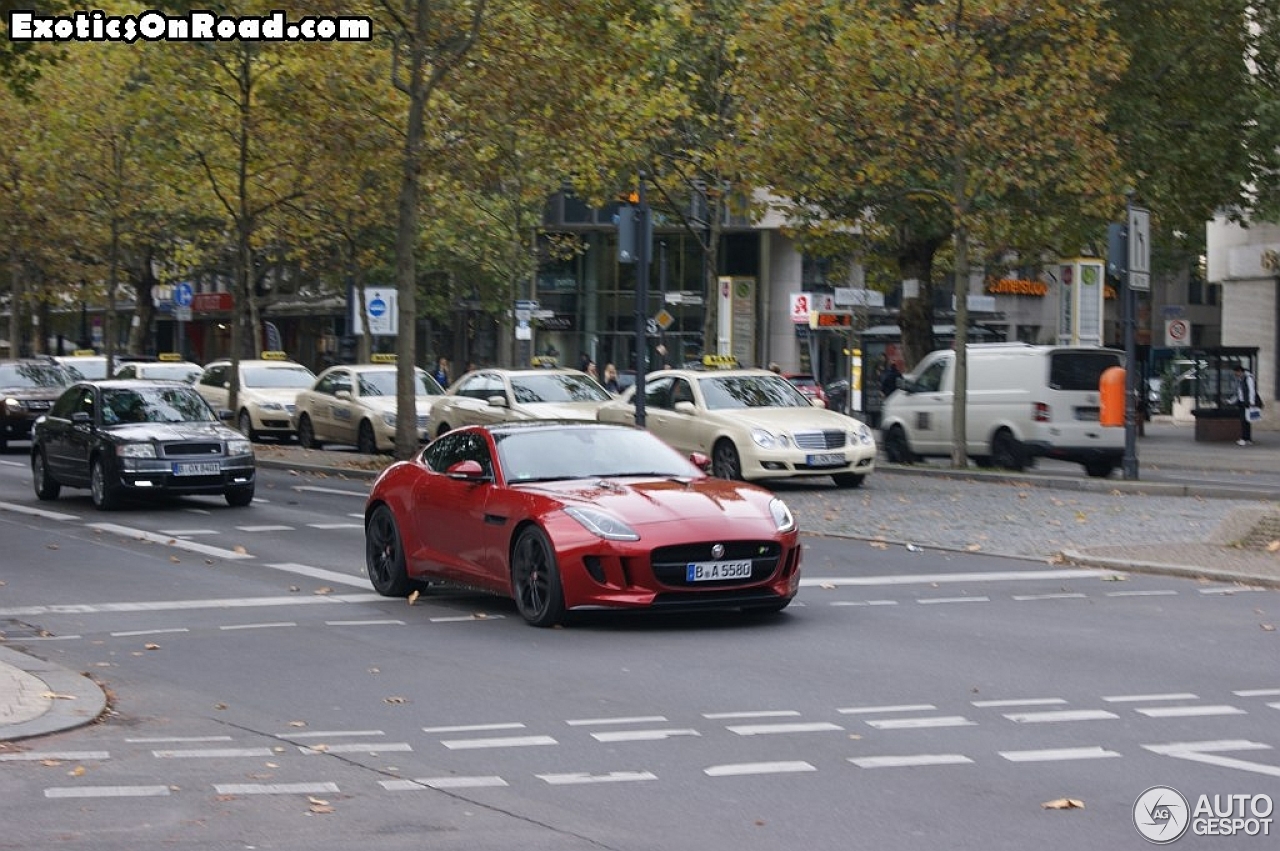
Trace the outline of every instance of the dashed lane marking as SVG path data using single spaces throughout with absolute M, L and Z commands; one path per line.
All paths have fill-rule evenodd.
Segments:
M 985 596 L 975 596 L 973 597 L 956 597 L 928 598 L 918 599 L 916 602 L 920 604 L 937 604 L 960 603 L 991 602 L 990 598 Z
M 1234 695 L 1241 697 L 1257 697 L 1280 696 L 1280 688 L 1267 688 L 1263 689 L 1253 689 L 1232 691 Z
M 109 523 L 91 523 L 88 527 L 135 540 L 143 540 L 207 556 L 229 560 L 241 560 L 255 558 L 250 554 L 243 551 L 219 548 L 171 536 Z
M 1032 595 L 1012 595 L 1013 601 L 1038 601 L 1049 600 L 1072 599 L 1088 599 L 1088 595 L 1083 593 L 1065 592 L 1060 593 L 1055 593 Z
M 402 752 L 412 752 L 413 748 L 410 743 L 349 743 L 314 745 L 299 745 L 297 750 L 306 755 L 341 753 L 366 753 L 374 756 L 379 753 Z
M 568 726 L 587 726 L 656 723 L 665 723 L 668 719 L 664 716 L 641 716 L 583 719 L 572 719 L 565 722 Z
M 134 637 L 151 635 L 166 634 L 187 633 L 191 630 L 187 628 L 163 628 L 159 629 L 145 630 L 121 631 L 108 633 L 113 637 Z
M 92 787 L 53 787 L 44 789 L 44 797 L 49 798 L 91 798 L 100 797 L 104 798 L 139 797 L 154 797 L 171 795 L 169 786 L 151 785 L 149 786 L 114 786 Z
M 697 737 L 701 735 L 697 730 L 685 728 L 679 729 L 638 730 L 599 732 L 590 735 L 599 742 L 606 743 L 636 741 L 658 741 L 678 737 Z
M 310 523 L 306 526 L 319 530 L 360 529 L 364 529 L 363 523 L 355 523 L 345 522 L 343 523 Z
M 281 738 L 290 740 L 314 738 L 357 737 L 372 737 L 385 735 L 384 731 L 378 730 L 351 730 L 347 731 L 319 731 L 291 732 L 281 734 Z
M 389 791 L 423 791 L 429 789 L 446 789 L 504 787 L 509 785 L 501 776 L 445 776 L 443 777 L 380 781 L 380 786 Z
M 977 723 L 962 716 L 934 716 L 936 717 L 881 719 L 871 719 L 864 722 L 875 729 L 890 730 L 917 729 L 947 727 L 972 726 Z
M 1007 713 L 1004 717 L 1017 723 L 1050 723 L 1117 719 L 1116 714 L 1103 710 L 1063 710 L 1054 711 L 1019 713 Z
M 861 586 L 981 582 L 1046 580 L 1080 578 L 1094 578 L 1117 575 L 1115 571 L 1106 571 L 1090 569 L 1058 569 L 1054 570 L 947 573 L 850 577 L 805 578 L 800 580 L 801 587 L 844 586 Z
M 347 585 L 366 589 L 370 587 L 369 580 L 366 578 L 296 563 L 272 563 L 265 566 L 270 568 L 309 577 L 327 582 Z
M 316 783 L 266 784 L 214 784 L 215 793 L 221 795 L 237 795 L 314 794 L 339 794 L 341 789 L 333 782 L 320 782 Z
M 1012 699 L 971 701 L 972 706 L 980 708 L 997 708 L 1025 706 L 1062 705 L 1068 702 L 1063 698 L 1031 698 L 1029 699 Z
M 296 492 L 300 492 L 322 493 L 355 497 L 361 499 L 367 499 L 369 495 L 368 491 L 352 491 L 344 489 L 310 485 L 303 485 L 290 488 Z
M 972 764 L 973 760 L 961 754 L 916 754 L 912 755 L 883 756 L 847 758 L 849 762 L 861 768 L 925 767 L 930 766 Z
M 297 626 L 297 622 L 266 622 L 259 623 L 228 625 L 219 626 L 219 630 L 226 631 L 230 631 L 260 629 L 293 627 Z
M 234 758 L 257 757 L 271 757 L 274 753 L 271 748 L 263 747 L 259 748 L 232 748 L 189 750 L 177 750 L 169 749 L 152 751 L 153 756 L 160 759 L 203 758 Z
M 287 525 L 247 525 L 243 526 L 235 526 L 237 530 L 248 533 L 271 532 L 294 531 L 295 527 Z
M 1078 760 L 1121 757 L 1120 753 L 1105 749 L 1099 746 L 1088 747 L 1010 751 L 998 751 L 999 755 L 1010 762 L 1045 762 Z
M 0 609 L 0 617 L 21 617 L 70 614 L 103 614 L 205 609 L 221 609 L 305 605 L 328 605 L 385 601 L 385 597 L 372 593 L 367 594 L 294 596 L 141 602 L 31 606 Z
M 727 730 L 740 736 L 746 736 L 816 732 L 844 731 L 844 728 L 839 725 L 828 722 L 807 722 L 800 723 L 757 724 L 753 725 L 731 725 L 726 727 Z
M 1153 707 L 1136 708 L 1135 712 L 1151 718 L 1171 718 L 1234 715 L 1248 714 L 1245 710 L 1229 705 L 1211 705 L 1207 706 Z
M 82 519 L 78 516 L 12 503 L 0 502 L 0 510 L 10 511 L 15 513 L 61 521 L 70 521 Z
M 439 726 L 422 728 L 423 732 L 430 733 L 446 733 L 479 732 L 514 729 L 525 729 L 525 724 L 518 722 L 501 722 L 484 724 Z
M 764 710 L 762 711 L 747 711 L 703 713 L 702 717 L 709 720 L 727 720 L 753 718 L 778 717 L 798 717 L 801 713 L 795 710 Z
M 656 780 L 658 776 L 648 771 L 617 771 L 604 774 L 575 773 L 553 774 L 540 774 L 534 775 L 551 785 L 571 785 L 595 783 L 626 782 Z
M 443 740 L 440 744 L 451 750 L 476 749 L 557 745 L 558 741 L 550 736 L 537 735 L 521 737 L 506 737 L 452 740 Z
M 809 772 L 817 771 L 816 767 L 805 761 L 780 761 L 778 762 L 764 762 L 727 764 L 711 766 L 703 770 L 705 775 L 713 777 L 719 777 L 770 774 Z
M 1186 700 L 1198 700 L 1198 696 L 1192 693 L 1167 693 L 1161 694 L 1119 695 L 1102 697 L 1103 701 L 1112 703 L 1131 702 L 1144 702 Z
M 841 714 L 873 714 L 897 712 L 934 711 L 937 707 L 931 704 L 910 704 L 908 705 L 895 705 L 860 707 L 840 708 L 836 711 Z
M 94 761 L 110 759 L 109 751 L 35 751 L 37 752 L 0 753 L 0 762 L 19 761 Z

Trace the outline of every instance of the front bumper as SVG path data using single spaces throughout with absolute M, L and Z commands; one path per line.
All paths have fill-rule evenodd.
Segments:
M 178 465 L 171 461 L 160 459 L 126 459 L 118 471 L 120 484 L 127 490 L 137 493 L 164 493 L 178 495 L 221 494 L 233 490 L 253 487 L 256 479 L 256 470 L 252 458 L 242 459 L 225 459 L 219 463 L 219 472 L 197 475 L 180 475 L 176 472 Z
M 874 472 L 877 448 L 873 445 L 848 446 L 834 450 L 810 451 L 795 449 L 780 449 L 768 450 L 753 446 L 750 452 L 744 451 L 741 460 L 744 479 L 826 476 L 844 474 L 866 475 Z M 843 456 L 843 463 L 831 463 L 830 456 Z

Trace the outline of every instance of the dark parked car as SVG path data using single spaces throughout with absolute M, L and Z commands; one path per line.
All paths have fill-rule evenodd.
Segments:
M 254 499 L 255 459 L 248 438 L 221 423 L 209 405 L 190 387 L 168 381 L 110 380 L 76 383 L 66 390 L 33 428 L 31 458 L 34 490 L 41 500 L 56 500 L 63 486 L 89 488 L 95 506 L 105 511 L 118 507 L 126 497 L 153 494 L 182 495 L 221 494 L 231 506 L 246 506 Z
M 30 435 L 34 421 L 50 409 L 53 402 L 75 380 L 67 370 L 50 359 L 23 359 L 19 360 L 0 360 L 0 451 L 7 449 L 7 442 L 12 439 L 26 440 Z

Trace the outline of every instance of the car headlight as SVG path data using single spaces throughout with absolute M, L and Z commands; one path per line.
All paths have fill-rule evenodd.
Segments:
M 286 410 L 285 406 L 281 403 L 277 402 L 258 402 L 258 409 L 266 411 L 282 411 Z
M 22 404 L 18 399 L 11 397 L 7 397 L 4 401 L 4 405 L 7 411 L 13 414 L 21 413 L 24 409 Z
M 770 501 L 769 506 L 770 513 L 779 531 L 787 532 L 796 528 L 796 523 L 794 517 L 785 503 L 780 499 L 775 498 Z
M 387 427 L 395 429 L 397 420 L 397 416 L 393 413 L 382 413 L 382 420 Z
M 864 445 L 870 445 L 874 443 L 874 438 L 869 428 L 863 426 L 858 429 L 850 432 L 850 443 L 854 445 L 860 443 Z
M 775 448 L 787 448 L 790 444 L 790 439 L 784 434 L 773 435 L 773 433 L 761 428 L 753 428 L 751 431 L 751 436 L 754 442 L 759 446 L 766 449 Z
M 565 508 L 565 513 L 577 521 L 589 531 L 598 536 L 607 540 L 620 540 L 631 541 L 638 540 L 640 536 L 627 524 L 607 513 L 598 509 L 575 506 Z
M 155 458 L 157 457 L 154 445 L 149 443 L 131 443 L 121 445 L 117 447 L 117 456 L 124 458 Z
M 227 441 L 226 448 L 227 454 L 232 456 L 253 454 L 251 442 L 247 440 L 232 439 Z

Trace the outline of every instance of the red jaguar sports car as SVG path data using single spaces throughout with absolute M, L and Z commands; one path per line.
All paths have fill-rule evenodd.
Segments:
M 467 587 L 513 598 L 520 614 L 533 626 L 560 624 L 568 611 L 592 609 L 731 609 L 774 613 L 786 607 L 798 591 L 801 551 L 796 523 L 786 504 L 767 490 L 747 483 L 710 478 L 700 467 L 706 458 L 686 459 L 649 432 L 631 426 L 579 421 L 529 421 L 458 428 L 435 439 L 413 459 L 389 466 L 375 481 L 365 508 L 366 566 L 374 590 L 386 596 L 403 596 L 434 583 Z

